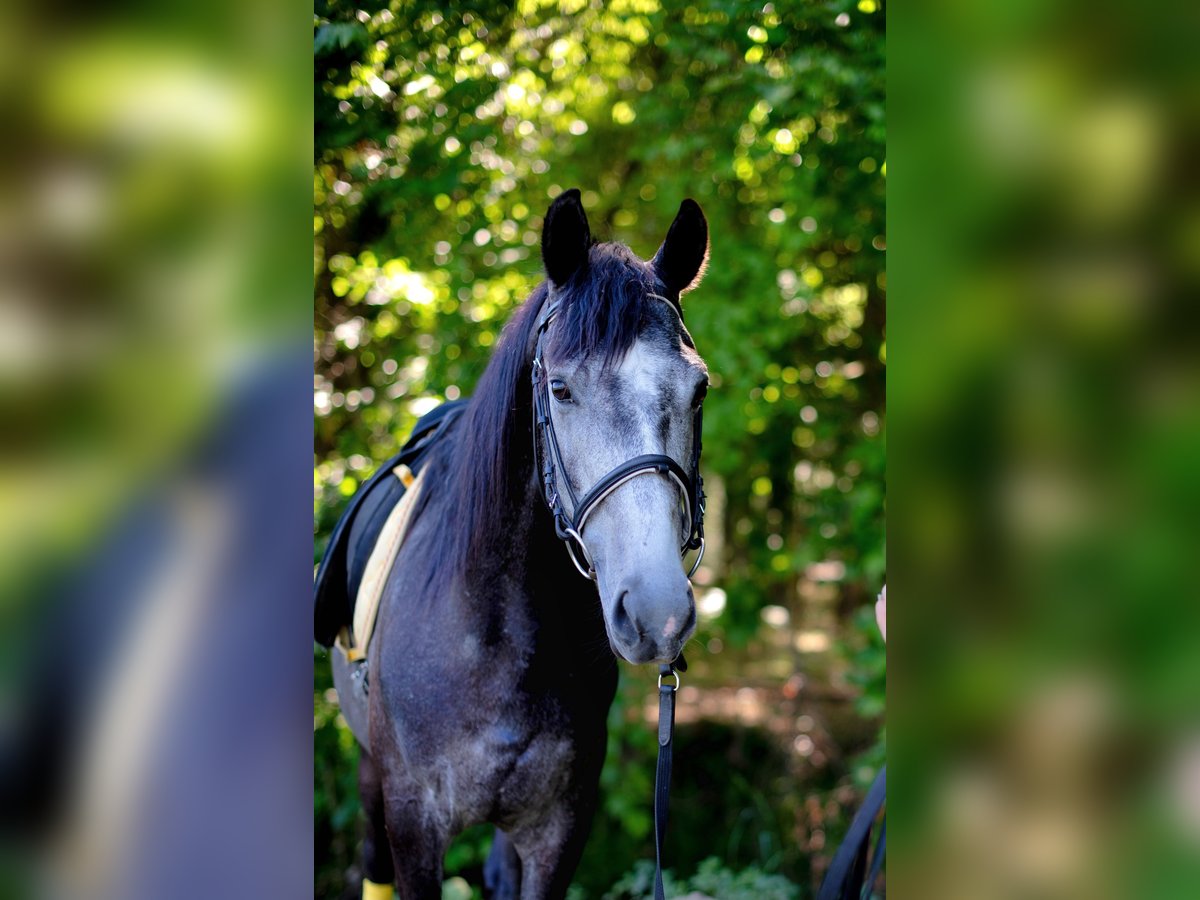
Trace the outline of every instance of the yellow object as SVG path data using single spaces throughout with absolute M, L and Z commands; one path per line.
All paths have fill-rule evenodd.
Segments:
M 335 644 L 343 653 L 348 661 L 354 662 L 365 658 L 365 654 L 362 649 L 353 645 L 353 641 L 349 627 L 343 626 L 339 632 Z
M 362 654 L 366 653 L 373 631 L 384 587 L 391 571 L 393 563 L 406 536 L 412 513 L 422 492 L 426 469 L 413 480 L 407 491 L 392 510 L 371 552 L 355 601 L 352 629 L 354 647 Z
M 401 464 L 394 467 L 393 472 L 406 489 L 411 487 L 416 477 L 407 465 Z
M 376 883 L 364 878 L 362 888 L 362 900 L 394 900 L 395 895 L 393 885 Z
M 392 471 L 403 481 L 408 477 L 408 490 L 393 508 L 371 552 L 355 602 L 353 623 L 340 631 L 336 644 L 351 663 L 365 658 L 374 627 L 383 590 L 393 563 L 407 533 L 412 513 L 422 488 L 424 472 L 415 478 L 407 466 L 398 466 Z

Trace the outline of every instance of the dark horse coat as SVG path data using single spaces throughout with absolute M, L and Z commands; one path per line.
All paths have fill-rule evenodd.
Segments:
M 538 317 L 551 294 L 563 304 L 558 356 L 618 360 L 637 342 L 659 348 L 669 362 L 692 345 L 678 311 L 678 296 L 694 283 L 707 255 L 707 228 L 698 206 L 686 200 L 659 254 L 648 264 L 620 245 L 592 243 L 577 191 L 569 191 L 550 208 L 543 235 L 543 254 L 549 277 L 516 312 L 466 409 L 449 423 L 429 454 L 414 520 L 388 579 L 367 658 L 368 687 L 339 651 L 333 651 L 334 676 L 345 718 L 362 746 L 360 788 L 368 825 L 364 848 L 366 877 L 375 882 L 397 882 L 402 898 L 440 898 L 443 854 L 451 837 L 473 823 L 492 822 L 498 829 L 485 876 L 490 897 L 563 897 L 583 849 L 595 808 L 606 743 L 606 719 L 618 678 L 610 637 L 618 626 L 598 599 L 597 585 L 577 573 L 554 529 L 533 464 L 531 361 Z M 688 618 L 674 615 L 651 636 L 675 653 L 695 623 L 693 604 Z M 669 391 L 662 401 L 663 436 L 682 415 L 668 414 Z M 669 488 L 647 484 L 644 497 Z

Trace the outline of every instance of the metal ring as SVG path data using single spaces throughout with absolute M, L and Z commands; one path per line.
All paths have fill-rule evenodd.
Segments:
M 571 560 L 581 575 L 592 581 L 596 581 L 596 574 L 593 559 L 580 534 L 573 527 L 567 526 L 564 531 L 577 542 L 583 553 L 588 565 L 586 570 L 580 563 L 576 555 L 573 542 L 569 540 L 565 541 Z
M 675 678 L 675 683 L 673 691 L 678 691 L 680 684 L 680 677 L 677 671 L 672 668 L 670 674 Z M 658 686 L 661 690 L 663 683 L 663 676 L 661 672 L 658 676 Z
M 688 574 L 689 581 L 698 569 L 705 553 L 705 540 L 703 536 L 700 539 L 700 545 L 698 549 L 698 554 L 691 567 Z

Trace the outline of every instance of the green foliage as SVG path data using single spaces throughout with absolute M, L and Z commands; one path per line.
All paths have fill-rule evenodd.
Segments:
M 800 888 L 778 875 L 764 873 L 754 866 L 739 872 L 731 871 L 715 858 L 708 858 L 702 862 L 694 875 L 688 879 L 676 879 L 670 871 L 664 871 L 664 889 L 667 897 L 682 897 L 696 892 L 704 897 L 722 900 L 799 900 Z M 654 864 L 648 861 L 640 861 L 604 895 L 604 900 L 649 900 L 654 897 Z
M 886 700 L 886 651 L 884 642 L 876 627 L 874 607 L 861 607 L 854 615 L 854 627 L 850 633 L 854 640 L 842 642 L 841 651 L 847 658 L 847 679 L 858 688 L 859 693 L 855 703 L 856 712 L 865 720 L 883 720 Z M 881 726 L 878 738 L 851 766 L 857 784 L 865 790 L 886 760 L 885 730 Z
M 862 607 L 855 613 L 853 634 L 857 639 L 856 646 L 846 642 L 846 652 L 850 655 L 848 679 L 860 688 L 861 692 L 856 702 L 856 708 L 862 717 L 868 719 L 878 719 L 884 714 L 885 695 L 886 653 L 884 641 L 876 628 L 874 607 Z

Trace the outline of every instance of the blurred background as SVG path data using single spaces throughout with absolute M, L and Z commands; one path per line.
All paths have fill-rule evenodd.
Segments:
M 683 197 L 695 197 L 708 216 L 713 246 L 707 278 L 685 301 L 688 325 L 713 374 L 705 418 L 708 554 L 696 580 L 701 623 L 680 694 L 678 749 L 666 858 L 676 874 L 675 894 L 696 890 L 718 898 L 810 897 L 883 756 L 884 653 L 872 609 L 884 579 L 885 295 L 884 16 L 876 1 L 760 4 L 619 0 L 609 3 L 317 4 L 315 36 L 315 513 L 317 557 L 348 498 L 403 442 L 416 418 L 443 400 L 469 396 L 504 322 L 541 278 L 540 217 L 560 190 L 579 187 L 596 237 L 624 241 L 645 258 L 656 251 Z M 653 672 L 622 666 L 622 687 L 612 713 L 602 806 L 574 887 L 574 897 L 647 897 L 655 742 Z M 324 650 L 314 658 L 316 894 L 332 898 L 358 896 L 359 814 L 354 741 L 338 713 Z M 461 837 L 447 856 L 447 896 L 478 896 L 490 828 Z
M 1200 122 L 1200 9 L 1195 4 L 1094 2 L 915 4 L 889 21 L 889 101 L 891 339 L 906 352 L 888 376 L 895 431 L 889 455 L 890 597 L 889 748 L 889 883 L 893 896 L 932 898 L 1179 898 L 1200 896 L 1200 600 L 1195 567 L 1200 538 L 1200 359 L 1197 349 L 1200 218 L 1196 163 Z

